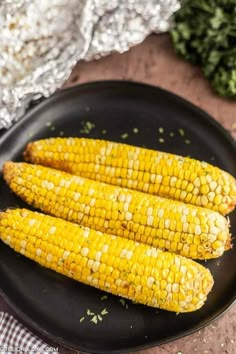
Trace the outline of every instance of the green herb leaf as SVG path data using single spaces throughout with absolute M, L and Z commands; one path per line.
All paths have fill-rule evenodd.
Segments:
M 107 299 L 108 297 L 109 296 L 105 295 L 101 297 L 102 302 L 103 301 Z
M 96 324 L 97 324 L 98 320 L 97 315 L 94 315 L 90 321 Z
M 204 74 L 211 84 L 213 88 L 219 95 L 229 97 L 236 99 L 236 24 L 235 20 L 236 16 L 236 4 L 235 0 L 183 0 L 181 8 L 174 14 L 174 20 L 175 24 L 171 32 L 170 31 L 173 44 L 177 53 L 187 60 L 200 65 Z
M 95 129 L 95 124 L 89 121 L 82 121 L 81 123 L 83 128 L 80 131 L 80 133 L 85 134 L 90 134 L 91 131 L 94 127 Z
M 91 312 L 90 309 L 87 309 L 87 315 L 91 316 L 94 315 L 94 312 Z
M 184 129 L 181 128 L 177 131 L 179 131 L 180 136 L 184 136 L 185 134 L 185 133 Z
M 105 308 L 101 311 L 101 315 L 103 315 L 103 316 L 107 314 L 108 314 L 108 312 L 106 308 Z
M 119 299 L 120 302 L 124 307 L 126 303 L 124 299 L 120 298 L 122 299 Z
M 122 140 L 123 139 L 127 139 L 128 137 L 128 133 L 125 133 L 121 135 Z

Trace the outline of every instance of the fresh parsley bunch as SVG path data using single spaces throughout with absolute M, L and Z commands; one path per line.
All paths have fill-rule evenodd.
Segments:
M 231 97 L 236 99 L 236 0 L 183 0 L 181 9 L 174 14 L 175 27 L 170 31 L 174 46 L 177 52 L 186 59 L 201 66 L 205 76 L 209 79 L 214 89 L 219 95 Z

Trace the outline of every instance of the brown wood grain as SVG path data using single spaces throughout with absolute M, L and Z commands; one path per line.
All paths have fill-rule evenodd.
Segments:
M 190 101 L 206 111 L 222 124 L 236 136 L 236 102 L 217 96 L 211 89 L 208 83 L 204 78 L 199 68 L 188 63 L 177 57 L 173 49 L 168 35 L 152 35 L 146 39 L 143 43 L 133 48 L 128 52 L 121 54 L 115 53 L 107 57 L 100 60 L 87 63 L 83 62 L 79 63 L 73 72 L 66 85 L 69 86 L 89 81 L 115 79 L 138 81 L 162 87 L 175 93 Z
M 199 68 L 191 65 L 176 57 L 170 41 L 168 35 L 152 35 L 146 39 L 143 43 L 133 48 L 129 52 L 122 54 L 113 54 L 105 58 L 89 63 L 81 62 L 77 64 L 65 86 L 66 87 L 89 81 L 114 79 L 138 81 L 162 87 L 171 91 L 187 99 L 206 111 L 217 120 L 236 137 L 236 102 L 224 99 L 219 97 L 213 93 L 207 82 L 203 77 Z M 137 354 L 163 354 L 168 353 L 175 354 L 179 353 L 186 354 L 236 354 L 236 306 L 233 306 L 226 314 L 209 326 L 193 334 L 186 337 L 158 347 L 137 352 Z M 0 299 L 0 310 L 11 311 L 2 299 Z M 69 349 L 60 348 L 60 353 L 72 353 Z

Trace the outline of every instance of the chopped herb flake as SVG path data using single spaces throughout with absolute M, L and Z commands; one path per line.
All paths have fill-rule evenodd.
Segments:
M 191 142 L 189 139 L 185 139 L 185 143 L 188 144 L 192 143 Z
M 98 314 L 97 317 L 99 321 L 102 321 L 102 316 Z
M 133 328 L 132 324 L 131 326 L 130 324 L 130 328 Z
M 102 132 L 103 135 L 107 133 L 107 130 L 103 129 Z
M 64 135 L 64 131 L 60 131 L 59 135 L 62 136 Z
M 85 317 L 81 317 L 80 319 L 80 323 L 84 321 Z
M 184 129 L 181 128 L 177 131 L 179 131 L 180 136 L 184 136 L 185 134 L 185 133 Z
M 102 296 L 101 299 L 102 301 L 107 299 L 109 297 L 106 295 Z
M 128 304 L 127 305 L 126 303 L 125 308 L 128 309 Z
M 91 129 L 95 127 L 95 124 L 88 121 L 87 122 L 86 124 L 89 129 Z
M 87 309 L 87 315 L 90 315 L 91 316 L 95 314 L 89 310 L 91 309 Z
M 98 315 L 94 315 L 90 321 L 96 324 L 97 324 L 98 321 L 97 316 Z
M 158 129 L 160 134 L 163 134 L 164 132 L 164 131 L 163 127 L 161 127 Z
M 53 124 L 51 122 L 47 122 L 45 125 L 49 127 L 50 126 Z
M 103 316 L 107 314 L 108 314 L 108 312 L 106 308 L 105 308 L 101 311 L 101 315 L 103 315 Z
M 120 302 L 124 307 L 125 305 L 126 304 L 124 299 L 119 299 Z
M 133 128 L 133 133 L 137 134 L 139 131 L 139 129 L 137 128 Z
M 91 131 L 95 126 L 95 124 L 89 121 L 84 122 L 83 120 L 81 123 L 83 128 L 80 131 L 80 133 L 89 134 Z
M 128 133 L 125 133 L 121 135 L 122 140 L 123 139 L 127 139 L 128 137 Z
M 164 138 L 159 138 L 159 142 L 162 143 L 166 142 L 165 141 Z
M 174 137 L 175 133 L 174 135 L 174 132 L 170 132 L 170 137 Z
M 56 127 L 55 129 L 55 126 L 51 126 L 50 130 L 53 131 L 55 131 Z

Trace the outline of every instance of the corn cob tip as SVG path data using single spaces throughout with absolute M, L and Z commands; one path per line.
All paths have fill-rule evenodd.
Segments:
M 14 162 L 10 161 L 6 161 L 3 166 L 3 176 L 5 181 L 9 184 L 11 181 L 15 173 L 15 169 L 16 165 Z
M 0 210 L 0 221 L 4 219 L 5 217 L 6 219 L 7 214 L 12 212 L 12 209 L 8 208 L 4 210 Z
M 227 251 L 233 248 L 233 246 L 231 240 L 232 242 L 231 234 L 228 239 L 226 241 L 225 247 L 225 251 Z
M 33 150 L 33 145 L 34 147 L 33 143 L 29 142 L 31 143 L 28 143 L 23 153 L 23 157 L 25 161 L 29 162 L 31 159 L 32 152 Z
M 8 214 L 12 214 L 13 212 L 18 211 L 18 210 L 23 212 L 24 209 L 22 209 L 8 208 L 4 210 L 0 210 L 0 225 L 2 221 L 8 217 Z M 24 215 L 22 214 L 20 213 L 20 215 Z
M 232 239 L 232 235 L 229 231 L 228 235 L 228 236 L 225 243 L 225 251 L 227 251 L 233 248 Z M 230 226 L 230 221 L 229 217 L 226 217 L 226 221 L 228 229 L 229 230 L 230 230 L 231 224 Z

